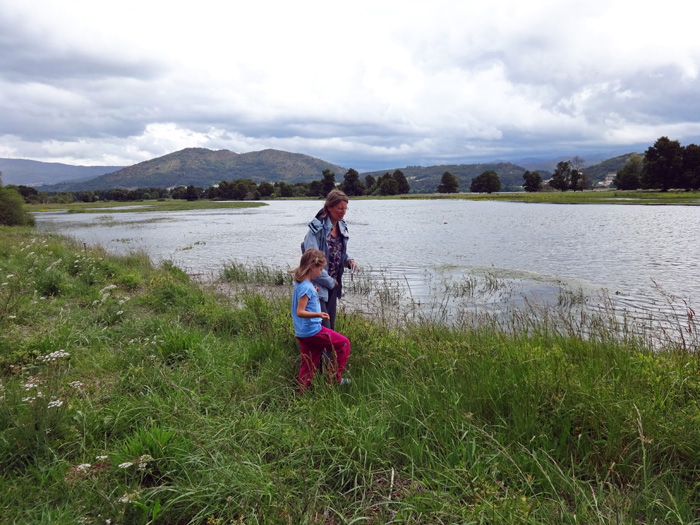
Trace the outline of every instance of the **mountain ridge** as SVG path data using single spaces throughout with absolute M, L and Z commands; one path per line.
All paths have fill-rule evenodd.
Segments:
M 20 175 L 38 177 L 42 170 L 58 169 L 60 173 L 53 176 L 74 176 L 78 174 L 83 177 L 48 185 L 43 183 L 37 186 L 43 191 L 74 191 L 141 188 L 146 187 L 169 187 L 193 185 L 206 188 L 221 182 L 247 178 L 257 182 L 285 182 L 290 184 L 320 180 L 325 169 L 335 172 L 335 182 L 342 182 L 347 169 L 337 165 L 303 154 L 271 149 L 243 153 L 194 147 L 184 149 L 126 167 L 85 167 L 28 161 Z M 506 161 L 486 163 L 437 165 L 433 166 L 410 166 L 385 170 L 368 171 L 360 174 L 362 179 L 370 175 L 376 178 L 388 172 L 392 173 L 398 169 L 404 173 L 414 193 L 431 193 L 435 191 L 444 172 L 448 171 L 458 177 L 461 191 L 468 191 L 472 179 L 486 171 L 496 171 L 505 191 L 521 190 L 523 174 L 528 168 Z M 584 168 L 593 184 L 604 179 L 606 174 L 620 169 L 632 153 L 628 153 Z M 20 159 L 0 159 L 0 170 L 5 184 L 21 184 L 31 186 L 26 180 L 17 182 L 18 172 L 12 170 L 8 173 L 2 168 Z M 545 180 L 552 174 L 548 171 L 540 170 L 542 176 Z M 95 173 L 100 171 L 104 172 L 91 178 L 88 173 Z M 30 174 L 29 167 L 34 169 L 34 175 Z M 89 172 L 78 168 L 89 168 Z

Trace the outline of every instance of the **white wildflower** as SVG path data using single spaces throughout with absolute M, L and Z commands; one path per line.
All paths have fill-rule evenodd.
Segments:
M 81 464 L 75 467 L 75 470 L 78 471 L 86 470 L 90 468 L 92 464 L 86 463 L 85 464 Z
M 132 462 L 125 462 L 118 465 L 118 468 L 125 469 L 130 467 L 134 465 L 133 464 Z
M 118 316 L 123 314 L 123 310 L 122 312 L 121 310 L 117 312 L 116 315 L 118 315 Z
M 69 386 L 72 388 L 78 389 L 83 387 L 85 385 L 80 381 L 73 381 L 69 383 Z
M 112 284 L 103 288 L 99 293 L 101 295 L 108 291 L 116 288 L 117 286 L 113 284 Z
M 53 400 L 48 403 L 48 408 L 52 408 L 59 407 L 63 405 L 63 401 L 61 400 L 55 399 L 57 400 Z
M 100 456 L 96 456 L 96 460 L 100 461 L 108 458 L 108 456 L 104 455 Z

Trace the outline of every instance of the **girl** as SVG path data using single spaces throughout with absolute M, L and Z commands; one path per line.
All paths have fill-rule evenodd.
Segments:
M 295 333 L 300 345 L 301 359 L 301 366 L 298 380 L 302 391 L 310 386 L 312 379 L 316 372 L 323 349 L 329 351 L 334 350 L 336 358 L 329 368 L 328 378 L 338 384 L 346 385 L 350 383 L 349 379 L 342 378 L 341 374 L 347 362 L 350 352 L 350 343 L 348 338 L 322 325 L 322 320 L 328 320 L 329 315 L 321 310 L 317 291 L 311 281 L 319 276 L 326 266 L 326 257 L 322 251 L 311 248 L 302 255 L 299 267 L 291 271 L 294 275 L 294 289 L 292 303 L 292 311 Z

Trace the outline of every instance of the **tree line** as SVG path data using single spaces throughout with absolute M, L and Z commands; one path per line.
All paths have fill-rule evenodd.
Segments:
M 376 178 L 369 174 L 362 180 L 357 170 L 349 169 L 345 174 L 342 182 L 336 185 L 335 174 L 332 170 L 324 170 L 321 179 L 308 182 L 287 183 L 282 181 L 271 183 L 265 181 L 258 183 L 248 178 L 236 179 L 229 181 L 223 180 L 218 184 L 205 188 L 192 185 L 169 188 L 156 187 L 128 189 L 119 188 L 104 190 L 85 190 L 69 192 L 42 192 L 32 187 L 21 185 L 8 185 L 8 188 L 18 192 L 26 203 L 35 204 L 110 201 L 125 202 L 129 201 L 169 199 L 196 200 L 200 199 L 221 200 L 253 200 L 298 197 L 324 197 L 333 189 L 337 187 L 350 196 L 383 196 L 405 194 L 410 192 L 410 185 L 404 174 L 399 169 Z
M 687 191 L 697 191 L 700 187 L 700 145 L 690 144 L 684 147 L 676 140 L 670 140 L 667 136 L 662 136 L 642 155 L 633 155 L 616 175 L 613 182 L 618 189 L 624 190 L 647 189 L 657 189 L 664 192 L 670 189 L 683 189 Z

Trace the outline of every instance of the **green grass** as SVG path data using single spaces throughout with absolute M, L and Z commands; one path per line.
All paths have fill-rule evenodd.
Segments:
M 142 253 L 119 257 L 25 228 L 0 228 L 0 517 L 13 523 L 391 523 L 697 523 L 700 501 L 700 361 L 695 340 L 651 351 L 636 336 L 624 337 L 601 327 L 584 339 L 543 319 L 519 320 L 528 331 L 505 330 L 491 322 L 467 329 L 427 322 L 395 326 L 357 315 L 339 313 L 338 330 L 350 338 L 352 351 L 346 375 L 354 380 L 350 389 L 332 388 L 319 379 L 310 394 L 299 396 L 295 384 L 300 357 L 291 322 L 289 293 L 278 299 L 261 297 L 253 283 L 235 297 L 218 296 L 169 263 L 155 268 Z
M 700 192 L 671 191 L 667 192 L 653 191 L 626 191 L 614 190 L 577 191 L 555 192 L 474 194 L 470 193 L 425 195 L 410 195 L 400 196 L 400 198 L 453 198 L 471 200 L 494 200 L 514 202 L 572 204 L 637 204 L 660 205 L 666 204 L 685 205 L 700 205 Z
M 207 200 L 188 201 L 184 200 L 171 200 L 153 201 L 141 201 L 119 202 L 113 201 L 89 203 L 78 202 L 67 204 L 54 203 L 50 204 L 26 204 L 25 209 L 30 212 L 66 211 L 70 213 L 103 213 L 108 210 L 112 213 L 129 212 L 180 211 L 204 209 L 239 208 L 265 206 L 265 203 L 257 202 L 223 202 Z

